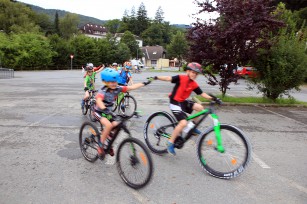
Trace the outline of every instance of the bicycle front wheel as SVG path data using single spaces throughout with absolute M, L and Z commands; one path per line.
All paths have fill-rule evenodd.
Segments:
M 89 111 L 89 117 L 92 122 L 96 122 L 97 121 L 94 115 L 95 111 L 94 109 L 94 105 L 93 102 L 90 106 Z
M 144 130 L 144 138 L 147 145 L 150 150 L 154 153 L 158 154 L 162 154 L 167 153 L 167 143 L 168 139 L 173 131 L 175 127 L 174 120 L 172 116 L 166 112 L 156 112 L 149 116 L 149 117 L 145 123 Z M 167 126 L 165 125 L 170 125 L 167 127 L 162 128 L 164 127 L 162 126 Z
M 119 113 L 125 115 L 129 117 L 127 118 L 131 118 L 134 114 L 137 108 L 137 104 L 136 100 L 133 96 L 129 95 L 125 95 L 121 101 L 120 101 L 118 109 Z
M 123 181 L 130 187 L 134 189 L 138 189 L 146 186 L 151 179 L 153 172 L 153 164 L 151 156 L 145 145 L 139 140 L 135 138 L 127 138 L 122 141 L 119 145 L 116 158 L 118 172 Z
M 93 162 L 97 160 L 98 159 L 98 155 L 97 150 L 99 138 L 99 132 L 96 126 L 89 122 L 84 122 L 81 127 L 79 133 L 79 144 L 81 152 L 84 157 L 87 161 Z
M 230 179 L 238 176 L 243 173 L 247 166 L 250 160 L 251 154 L 251 146 L 248 140 L 244 135 L 242 131 L 235 127 L 230 125 L 225 124 L 221 124 L 220 128 L 222 140 L 222 144 L 225 151 L 222 153 L 217 150 L 216 136 L 213 127 L 199 137 L 197 144 L 197 156 L 199 160 L 200 165 L 206 172 L 215 177 L 226 179 Z
M 82 114 L 85 115 L 87 114 L 88 110 L 88 104 L 86 101 L 84 105 L 81 109 L 82 109 Z

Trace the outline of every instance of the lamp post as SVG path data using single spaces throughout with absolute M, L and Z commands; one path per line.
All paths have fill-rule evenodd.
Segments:
M 71 60 L 71 71 L 72 69 L 72 62 L 74 55 L 71 54 L 70 56 Z

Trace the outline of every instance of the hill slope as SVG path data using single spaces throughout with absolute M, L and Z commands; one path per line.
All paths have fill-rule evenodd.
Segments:
M 28 6 L 34 11 L 38 13 L 43 13 L 48 15 L 53 22 L 55 17 L 56 12 L 58 12 L 59 17 L 64 17 L 67 13 L 71 13 L 63 10 L 51 9 L 45 9 L 41 7 L 29 4 L 25 4 Z M 83 25 L 90 22 L 94 24 L 101 25 L 102 25 L 108 20 L 102 20 L 95 18 L 78 14 L 80 20 L 80 24 L 78 25 Z

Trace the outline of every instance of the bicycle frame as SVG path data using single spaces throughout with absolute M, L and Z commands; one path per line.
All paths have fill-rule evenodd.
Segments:
M 218 117 L 214 112 L 214 108 L 210 107 L 210 108 L 205 109 L 186 118 L 187 121 L 189 121 L 200 116 L 202 116 L 196 123 L 194 127 L 191 129 L 189 131 L 185 136 L 186 137 L 182 137 L 183 141 L 182 140 L 182 145 L 186 142 L 191 138 L 193 134 L 192 135 L 193 132 L 205 118 L 209 115 L 212 117 L 213 123 L 213 127 L 216 137 L 217 145 L 216 149 L 220 152 L 222 153 L 225 151 L 224 147 L 222 143 L 222 138 L 220 130 L 220 123 L 218 119 Z M 171 136 L 171 135 L 164 132 L 165 129 L 169 127 L 175 126 L 178 124 L 178 121 L 173 123 L 161 127 L 156 131 L 161 133 L 160 135 L 169 139 Z

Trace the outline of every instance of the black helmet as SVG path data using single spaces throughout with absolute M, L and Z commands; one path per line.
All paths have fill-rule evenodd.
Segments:
M 203 73 L 202 67 L 199 63 L 193 62 L 192 62 L 188 64 L 186 68 L 186 70 L 192 70 L 196 72 L 201 74 L 202 73 Z

